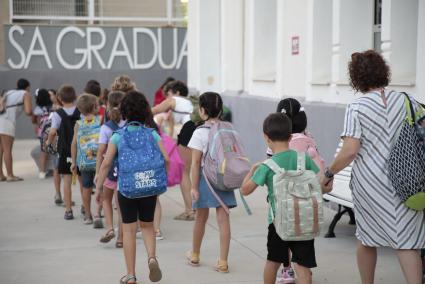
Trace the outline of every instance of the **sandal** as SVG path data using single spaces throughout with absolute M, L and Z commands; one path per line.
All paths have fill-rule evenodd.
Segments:
M 117 241 L 115 245 L 116 248 L 123 248 L 123 241 Z
M 112 229 L 108 230 L 105 235 L 101 237 L 100 242 L 102 243 L 106 243 L 110 242 L 114 237 L 115 239 L 115 232 L 113 227 Z
M 222 273 L 229 273 L 228 265 L 227 261 L 219 260 L 218 261 L 215 267 L 214 266 L 215 271 Z
M 196 267 L 200 266 L 200 263 L 199 254 L 195 253 L 191 252 L 193 251 L 189 251 L 186 253 L 186 257 L 188 261 L 188 264 L 192 266 Z
M 13 177 L 8 177 L 6 178 L 6 182 L 15 182 L 22 181 L 25 179 L 15 176 L 11 176 Z
M 162 278 L 162 273 L 157 260 L 156 257 L 150 257 L 148 260 L 148 265 L 150 273 L 149 274 L 149 278 L 151 282 L 159 282 Z
M 135 276 L 131 275 L 127 275 L 123 276 L 120 280 L 120 284 L 124 284 L 137 283 L 137 280 Z M 133 281 L 134 279 L 134 282 L 130 282 L 128 281 Z
M 174 220 L 189 221 L 193 221 L 195 218 L 194 212 L 193 211 L 189 213 L 185 212 L 182 213 L 174 217 Z
M 4 182 L 8 179 L 4 176 L 3 176 L 0 178 L 0 182 Z

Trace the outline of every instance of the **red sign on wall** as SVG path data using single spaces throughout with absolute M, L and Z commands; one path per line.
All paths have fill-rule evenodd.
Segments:
M 292 49 L 291 47 L 292 53 L 292 55 L 298 55 L 299 53 L 299 36 L 293 36 L 291 39 L 291 43 Z

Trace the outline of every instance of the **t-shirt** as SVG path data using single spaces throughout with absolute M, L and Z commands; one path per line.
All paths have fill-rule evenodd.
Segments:
M 114 133 L 111 138 L 110 141 L 110 142 L 118 148 L 118 152 L 119 150 L 119 144 L 121 137 L 122 136 L 118 133 Z M 161 140 L 161 138 L 155 129 L 154 131 L 153 129 L 152 134 L 153 136 L 155 141 L 157 142 Z M 137 130 L 140 126 L 136 126 L 132 125 L 128 126 L 128 128 L 129 132 Z
M 273 177 L 275 173 L 268 167 L 262 163 L 257 169 L 251 179 L 255 184 L 260 186 L 267 185 L 268 191 L 268 199 L 271 205 L 273 212 L 275 212 L 275 207 L 273 195 Z M 286 151 L 275 154 L 271 157 L 280 167 L 286 170 L 297 170 L 297 166 L 298 152 L 291 150 Z M 307 154 L 306 157 L 306 170 L 312 170 L 317 174 L 320 170 L 311 159 Z M 269 211 L 268 216 L 268 221 L 270 225 L 273 221 L 272 217 Z
M 113 133 L 113 130 L 109 127 L 107 125 L 103 124 L 101 127 L 99 137 L 99 144 L 108 144 L 111 137 Z M 118 124 L 118 128 L 119 126 L 120 128 L 124 126 L 126 122 L 125 120 L 121 120 Z
M 61 120 L 62 120 L 60 116 L 57 112 L 55 112 L 52 114 L 51 121 L 52 119 L 51 128 L 58 129 L 59 129 L 61 124 Z M 73 107 L 63 107 L 63 109 L 68 116 L 71 116 L 74 112 L 76 108 L 76 106 L 71 106 Z M 82 118 L 83 118 L 82 114 L 81 117 Z
M 3 115 L 10 121 L 14 124 L 16 123 L 16 118 L 19 112 L 22 111 L 22 105 L 18 106 L 14 106 L 11 105 L 21 104 L 23 103 L 26 92 L 25 90 L 10 90 L 5 94 L 6 98 L 6 106 L 12 106 L 7 108 L 6 107 L 6 111 Z
M 159 88 L 156 92 L 154 98 L 154 106 L 158 105 L 166 99 L 166 97 L 163 92 L 162 88 Z
M 208 145 L 209 133 L 210 129 L 205 127 L 200 127 L 196 129 L 195 130 L 188 144 L 188 147 L 192 149 L 198 150 L 203 152 L 205 155 L 208 149 Z
M 190 114 L 193 112 L 193 105 L 191 101 L 187 98 L 176 96 L 172 96 L 175 101 L 175 107 L 173 111 L 173 116 L 175 124 L 176 123 L 184 124 L 190 120 L 191 120 Z

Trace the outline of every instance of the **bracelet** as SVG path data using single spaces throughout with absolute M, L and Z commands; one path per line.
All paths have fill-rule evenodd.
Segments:
M 330 170 L 329 168 L 326 168 L 324 174 L 325 177 L 329 179 L 331 179 L 335 176 L 334 175 Z

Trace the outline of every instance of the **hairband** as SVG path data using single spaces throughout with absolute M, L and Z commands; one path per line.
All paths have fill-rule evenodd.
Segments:
M 285 109 L 283 108 L 282 107 L 281 113 L 287 114 L 285 113 L 287 113 Z
M 299 112 L 304 112 L 305 111 L 304 107 L 300 107 Z
M 304 112 L 305 110 L 305 108 L 304 107 L 300 107 L 299 112 Z M 281 113 L 287 114 L 286 108 L 285 110 L 284 107 L 281 111 Z
M 35 91 L 34 96 L 37 97 L 38 95 L 38 93 L 40 89 L 38 87 Z

